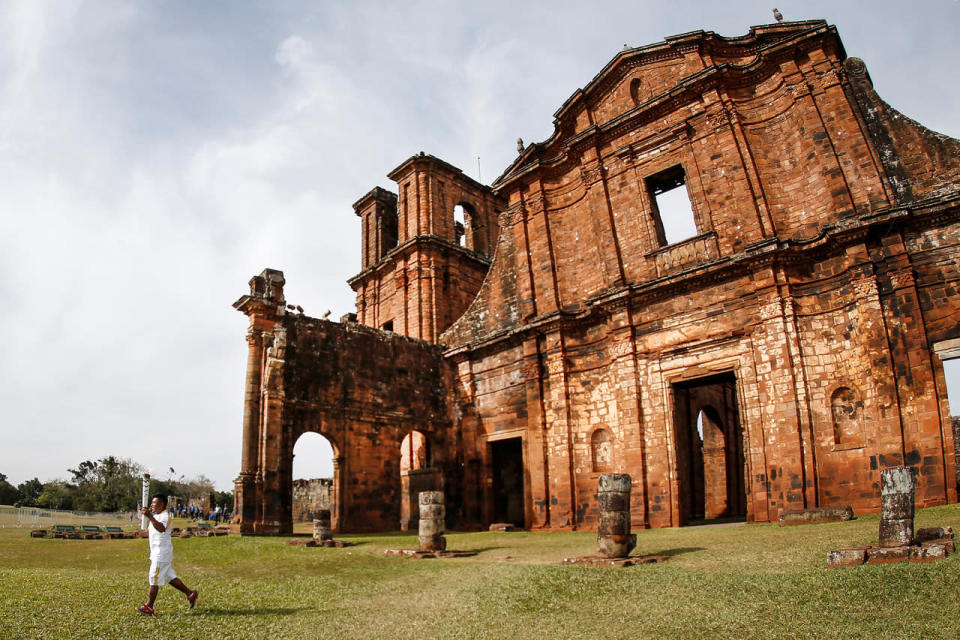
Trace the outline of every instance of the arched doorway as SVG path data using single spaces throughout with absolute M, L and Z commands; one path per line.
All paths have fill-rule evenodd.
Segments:
M 401 440 L 400 447 L 401 514 L 400 530 L 416 529 L 419 525 L 419 492 L 424 491 L 440 490 L 439 473 L 434 467 L 429 442 L 424 434 L 414 429 Z
M 306 432 L 299 437 L 293 446 L 292 471 L 292 521 L 294 529 L 306 527 L 301 523 L 311 523 L 320 509 L 330 509 L 333 529 L 337 531 L 336 486 L 336 473 L 334 448 L 328 439 L 318 433 Z

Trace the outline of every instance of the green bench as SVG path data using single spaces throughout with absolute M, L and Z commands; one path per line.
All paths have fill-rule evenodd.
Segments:
M 53 537 L 63 539 L 80 539 L 81 535 L 74 525 L 53 525 Z
M 103 528 L 106 536 L 110 539 L 117 539 L 134 538 L 133 534 L 128 533 L 124 531 L 121 527 L 115 526 L 104 526 Z

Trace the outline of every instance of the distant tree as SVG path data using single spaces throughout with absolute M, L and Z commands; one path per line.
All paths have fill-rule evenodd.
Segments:
M 103 511 L 110 512 L 134 509 L 139 502 L 140 494 L 139 490 L 142 467 L 134 461 L 113 456 L 108 456 L 95 462 L 87 460 L 80 463 L 76 469 L 67 469 L 73 475 L 73 482 L 76 486 L 73 503 L 73 509 L 85 511 Z
M 54 480 L 44 484 L 42 493 L 37 500 L 37 506 L 44 508 L 51 509 L 72 510 L 74 495 L 76 491 L 76 487 L 61 480 Z
M 40 496 L 43 490 L 43 485 L 38 478 L 34 478 L 18 485 L 17 490 L 19 495 L 18 502 L 19 506 L 37 506 L 37 500 Z
M 215 491 L 213 483 L 210 479 L 201 474 L 195 478 L 186 481 L 182 483 L 183 490 L 188 499 L 192 499 L 211 494 Z
M 83 485 L 89 483 L 95 482 L 98 463 L 87 460 L 80 463 L 76 469 L 67 469 L 73 475 L 73 483 L 77 485 Z
M 9 483 L 5 474 L 0 473 L 0 504 L 7 505 L 12 505 L 19 500 L 19 493 L 16 487 Z

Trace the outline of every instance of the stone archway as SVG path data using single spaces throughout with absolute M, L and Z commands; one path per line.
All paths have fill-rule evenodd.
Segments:
M 299 522 L 310 522 L 317 518 L 319 510 L 329 510 L 331 515 L 331 528 L 336 531 L 338 522 L 334 488 L 337 483 L 339 470 L 335 464 L 336 454 L 331 441 L 319 433 L 308 431 L 302 434 L 294 441 L 291 466 L 292 488 L 292 526 Z

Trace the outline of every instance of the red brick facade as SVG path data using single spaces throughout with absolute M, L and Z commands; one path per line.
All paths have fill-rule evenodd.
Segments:
M 316 430 L 331 439 L 339 461 L 334 481 L 335 528 L 395 529 L 412 517 L 400 472 L 401 442 L 413 429 L 425 435 L 429 457 L 415 485 L 445 490 L 449 525 L 473 527 L 506 520 L 531 528 L 595 528 L 597 477 L 604 472 L 627 472 L 633 477 L 632 518 L 635 527 L 679 526 L 693 519 L 741 516 L 756 522 L 772 521 L 785 510 L 850 504 L 858 513 L 880 510 L 880 469 L 905 464 L 918 468 L 917 500 L 920 507 L 957 501 L 956 458 L 941 358 L 960 355 L 960 143 L 925 129 L 894 111 L 875 94 L 862 60 L 847 58 L 835 29 L 820 20 L 755 27 L 738 39 L 698 31 L 622 52 L 557 111 L 552 138 L 526 148 L 490 188 L 432 156 L 415 155 L 392 173 L 400 195 L 376 188 L 353 206 L 363 222 L 363 271 L 352 279 L 359 322 L 388 332 L 288 315 L 282 297 L 282 273 L 265 271 L 236 305 L 251 318 L 244 465 L 236 486 L 240 529 L 253 534 L 288 531 L 290 453 L 299 433 Z M 665 193 L 689 198 L 690 236 L 677 238 Z M 467 205 L 464 243 L 453 218 L 458 203 Z

